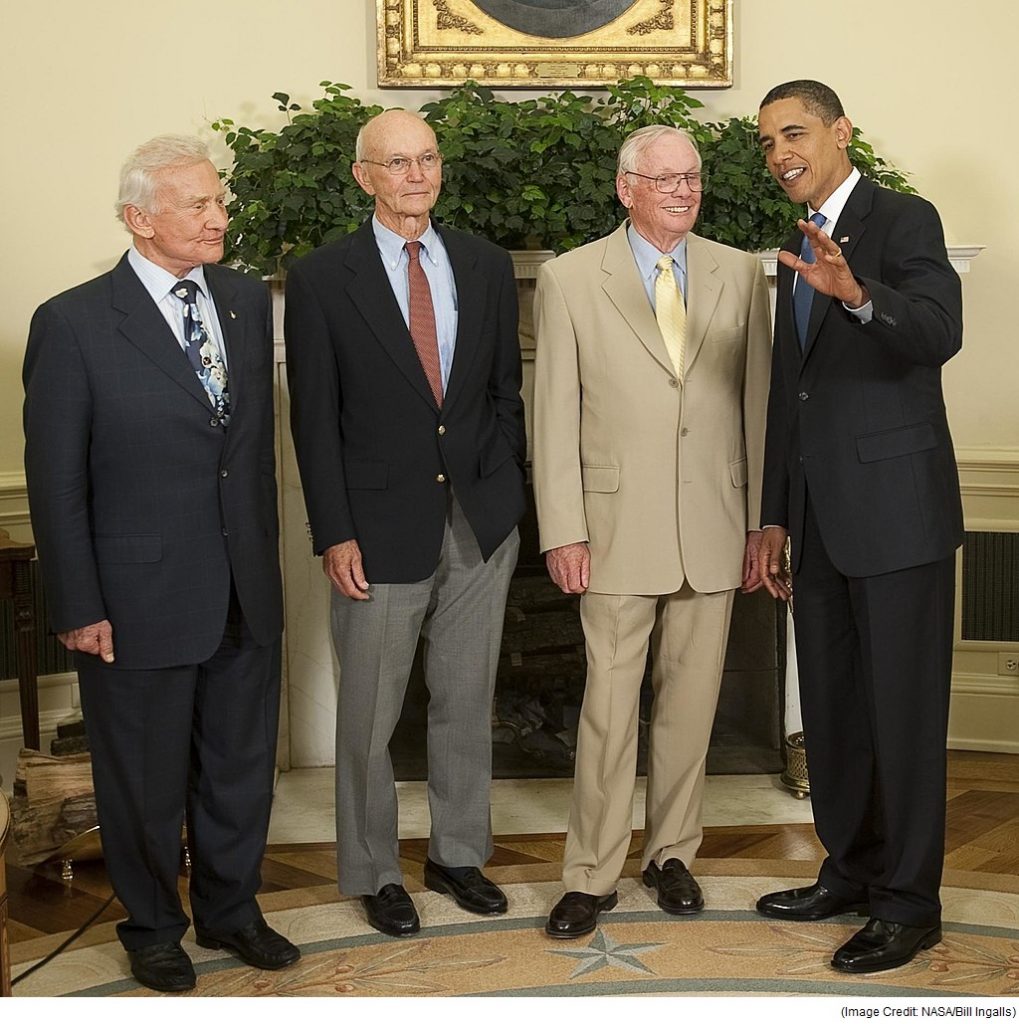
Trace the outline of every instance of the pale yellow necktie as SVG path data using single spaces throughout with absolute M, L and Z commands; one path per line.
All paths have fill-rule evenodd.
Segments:
M 659 270 L 655 285 L 656 318 L 668 353 L 674 367 L 678 379 L 682 384 L 684 377 L 686 318 L 685 305 L 673 271 L 673 258 L 666 254 L 656 264 Z

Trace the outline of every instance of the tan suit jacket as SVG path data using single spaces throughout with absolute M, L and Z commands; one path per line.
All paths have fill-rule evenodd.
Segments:
M 534 417 L 534 477 L 542 551 L 574 542 L 591 542 L 590 591 L 611 594 L 675 594 L 686 580 L 701 594 L 739 587 L 746 532 L 759 524 L 765 419 L 770 371 L 770 304 L 765 276 L 758 257 L 689 234 L 687 252 L 686 385 L 679 385 L 630 248 L 625 223 L 611 235 L 549 261 L 539 273 L 535 304 L 537 339 Z

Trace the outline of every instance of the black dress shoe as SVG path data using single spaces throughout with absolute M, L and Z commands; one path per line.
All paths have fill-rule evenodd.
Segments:
M 566 893 L 555 906 L 549 916 L 546 926 L 546 934 L 554 938 L 570 939 L 582 936 L 594 931 L 599 913 L 614 908 L 618 901 L 616 891 L 604 896 L 600 896 L 574 891 Z
M 302 956 L 297 946 L 269 927 L 263 919 L 260 918 L 231 933 L 215 933 L 196 928 L 196 941 L 199 946 L 210 949 L 225 949 L 252 967 L 265 970 L 277 970 L 295 962 Z
M 660 867 L 652 860 L 641 876 L 646 887 L 657 889 L 657 902 L 660 908 L 668 913 L 676 915 L 696 914 L 704 910 L 704 900 L 700 887 L 682 861 L 677 858 L 670 858 Z
M 759 913 L 769 917 L 788 920 L 819 920 L 845 913 L 866 914 L 869 910 L 868 902 L 850 899 L 836 895 L 818 882 L 810 886 L 766 894 L 757 901 L 756 908 Z
M 178 992 L 192 990 L 196 984 L 196 975 L 191 961 L 178 942 L 169 942 L 127 951 L 132 974 L 139 983 L 148 988 L 163 992 Z
M 505 894 L 476 867 L 448 868 L 426 858 L 424 869 L 424 883 L 430 890 L 450 895 L 461 908 L 475 914 L 494 915 L 506 913 L 508 904 Z
M 869 973 L 892 969 L 908 963 L 922 950 L 930 948 L 942 940 L 941 924 L 924 927 L 917 927 L 871 918 L 866 925 L 834 954 L 831 963 L 836 970 L 849 973 Z
M 388 884 L 381 888 L 375 896 L 363 895 L 360 900 L 365 909 L 369 924 L 378 931 L 397 937 L 409 935 L 419 931 L 420 923 L 416 910 L 411 898 L 402 885 Z

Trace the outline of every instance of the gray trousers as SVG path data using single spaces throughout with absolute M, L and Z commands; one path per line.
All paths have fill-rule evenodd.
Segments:
M 398 853 L 398 805 L 388 746 L 399 719 L 419 635 L 424 641 L 424 672 L 429 695 L 427 733 L 428 757 L 428 794 L 431 819 L 429 858 L 448 867 L 482 866 L 492 854 L 489 796 L 491 773 L 491 712 L 507 594 L 520 543 L 516 528 L 485 563 L 460 505 L 452 498 L 438 567 L 429 579 L 409 584 L 372 584 L 368 601 L 356 601 L 332 591 L 332 633 L 340 665 L 336 739 L 336 796 L 338 887 L 346 895 L 376 894 L 384 885 L 403 882 Z

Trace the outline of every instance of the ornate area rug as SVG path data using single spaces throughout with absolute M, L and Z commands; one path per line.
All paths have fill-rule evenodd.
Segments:
M 815 865 L 799 861 L 699 860 L 695 868 L 709 909 L 694 918 L 671 917 L 661 912 L 637 875 L 637 862 L 628 862 L 617 909 L 602 915 L 596 933 L 578 940 L 557 942 L 543 933 L 546 914 L 562 892 L 555 865 L 545 863 L 490 869 L 489 874 L 507 889 L 511 911 L 504 917 L 478 918 L 461 911 L 449 898 L 421 889 L 417 865 L 407 864 L 408 888 L 414 893 L 423 927 L 419 934 L 406 940 L 385 937 L 368 927 L 358 901 L 340 898 L 331 886 L 268 894 L 261 899 L 268 921 L 303 949 L 301 962 L 277 973 L 254 971 L 224 953 L 198 949 L 190 931 L 183 943 L 196 962 L 199 996 L 343 996 L 774 995 L 837 995 L 935 997 L 1019 995 L 1019 879 L 948 870 L 943 891 L 945 940 L 904 967 L 872 976 L 839 975 L 829 967 L 830 953 L 862 925 L 863 919 L 848 915 L 812 925 L 763 920 L 752 909 L 761 893 L 812 880 Z M 100 926 L 15 988 L 15 996 L 152 996 L 130 978 L 127 960 L 109 924 Z M 56 945 L 61 935 L 14 944 L 12 950 L 15 976 Z

